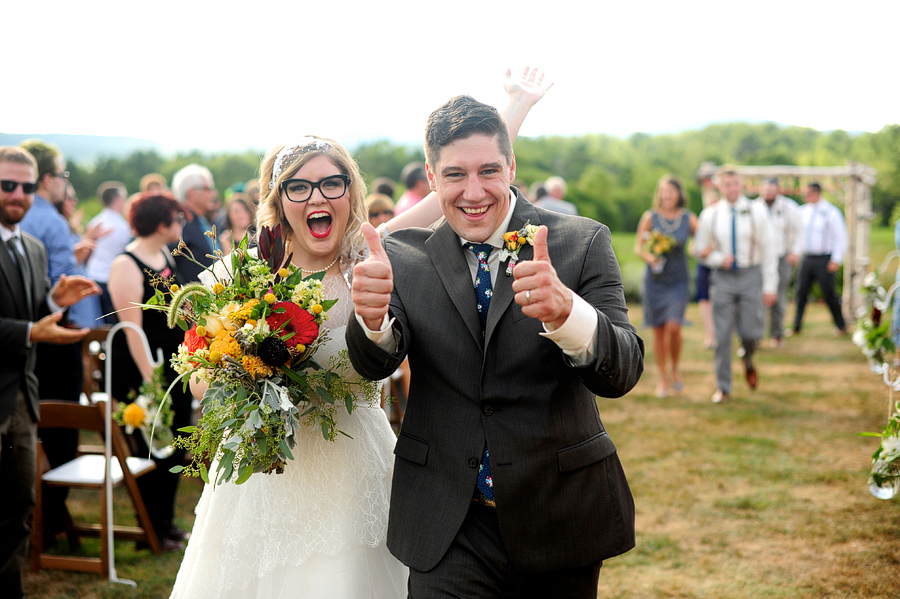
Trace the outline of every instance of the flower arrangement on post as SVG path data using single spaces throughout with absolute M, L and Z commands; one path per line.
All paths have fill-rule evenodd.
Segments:
M 852 338 L 869 362 L 870 368 L 875 374 L 881 374 L 888 389 L 888 423 L 880 433 L 862 433 L 863 436 L 879 437 L 880 442 L 872 457 L 872 467 L 868 482 L 871 494 L 881 499 L 892 499 L 900 490 L 900 403 L 894 402 L 893 393 L 900 381 L 891 375 L 897 372 L 895 357 L 896 347 L 891 337 L 889 319 L 882 318 L 890 307 L 890 299 L 896 285 L 888 292 L 881 285 L 875 273 L 870 271 L 864 278 L 860 288 L 866 303 L 857 312 L 857 326 Z
M 652 229 L 644 233 L 642 241 L 642 247 L 644 252 L 648 253 L 657 258 L 657 262 L 649 265 L 654 275 L 658 275 L 662 273 L 666 262 L 666 257 L 675 247 L 677 242 L 674 237 L 657 229 Z
M 171 427 L 174 419 L 174 413 L 170 402 L 165 401 L 166 393 L 164 370 L 164 365 L 160 364 L 154 371 L 151 380 L 143 383 L 137 395 L 130 394 L 131 403 L 119 402 L 112 416 L 114 421 L 121 426 L 130 434 L 136 429 L 140 431 L 152 455 L 159 459 L 165 459 L 174 451 Z
M 177 438 L 174 445 L 190 450 L 194 461 L 186 467 L 177 466 L 171 470 L 199 476 L 209 483 L 206 461 L 214 462 L 216 484 L 233 480 L 240 485 L 254 473 L 282 473 L 286 461 L 292 458 L 300 426 L 315 427 L 330 442 L 340 433 L 335 417 L 339 408 L 351 413 L 358 395 L 374 405 L 378 401 L 377 384 L 366 380 L 348 381 L 338 373 L 350 365 L 346 352 L 322 365 L 315 360 L 315 352 L 328 339 L 327 312 L 338 301 L 324 298 L 321 273 L 302 279 L 302 272 L 291 265 L 291 256 L 286 257 L 280 224 L 273 229 L 264 226 L 259 234 L 258 257 L 249 251 L 246 236 L 228 257 L 217 251 L 217 262 L 206 270 L 212 275 L 212 286 L 194 282 L 181 288 L 174 285 L 158 290 L 146 307 L 167 310 L 169 327 L 179 326 L 185 330 L 185 339 L 170 362 L 186 385 L 192 375 L 209 384 L 201 401 L 202 415 L 196 427 L 179 429 L 190 435 Z

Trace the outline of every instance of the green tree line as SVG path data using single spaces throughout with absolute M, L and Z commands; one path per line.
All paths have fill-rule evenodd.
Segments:
M 518 177 L 529 184 L 555 174 L 564 177 L 569 185 L 568 199 L 575 203 L 582 214 L 598 220 L 619 231 L 634 231 L 642 212 L 649 207 L 657 180 L 666 173 L 673 173 L 682 179 L 691 198 L 691 208 L 698 213 L 701 206 L 699 186 L 695 180 L 695 172 L 702 162 L 766 165 L 838 166 L 851 162 L 864 163 L 877 169 L 877 182 L 872 192 L 877 224 L 890 225 L 894 208 L 900 204 L 900 125 L 889 125 L 877 132 L 852 135 L 844 131 L 822 132 L 808 128 L 779 126 L 771 123 L 757 124 L 734 123 L 711 125 L 699 130 L 655 135 L 636 133 L 627 138 L 598 134 L 571 137 L 555 136 L 520 138 L 515 145 Z M 120 180 L 132 191 L 137 190 L 140 177 L 149 172 L 160 172 L 170 181 L 174 173 L 184 165 L 197 161 L 211 169 L 220 190 L 257 176 L 262 154 L 255 152 L 206 154 L 194 152 L 165 157 L 151 151 L 137 151 L 123 158 L 113 157 L 101 159 L 91 168 L 68 163 L 71 180 L 81 198 L 94 197 L 97 185 L 107 180 Z M 422 150 L 380 140 L 358 146 L 353 152 L 368 182 L 382 175 L 397 180 L 404 165 L 411 161 L 424 160 Z

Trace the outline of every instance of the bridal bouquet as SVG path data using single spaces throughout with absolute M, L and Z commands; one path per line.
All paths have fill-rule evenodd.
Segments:
M 212 275 L 212 284 L 191 283 L 183 287 L 160 285 L 148 306 L 167 310 L 169 327 L 179 326 L 185 330 L 185 339 L 170 362 L 186 383 L 192 375 L 209 384 L 201 401 L 202 415 L 197 426 L 178 429 L 190 435 L 177 438 L 174 445 L 190 450 L 194 460 L 186 467 L 176 466 L 171 470 L 209 480 L 206 463 L 216 463 L 216 484 L 233 480 L 240 485 L 254 473 L 282 473 L 286 460 L 295 458 L 292 453 L 301 426 L 316 427 L 326 440 L 333 441 L 340 432 L 334 419 L 340 406 L 351 414 L 358 395 L 371 403 L 378 402 L 377 383 L 363 380 L 350 382 L 338 373 L 350 363 L 345 351 L 325 364 L 315 361 L 316 350 L 328 339 L 327 312 L 337 301 L 324 298 L 321 273 L 304 279 L 286 256 L 280 225 L 272 229 L 264 226 L 259 234 L 258 258 L 248 251 L 248 237 L 228 256 L 216 255 L 218 261 L 206 271 Z M 184 253 L 183 241 L 174 253 Z
M 676 241 L 674 237 L 664 233 L 656 228 L 644 233 L 642 241 L 642 246 L 644 251 L 658 258 L 657 262 L 650 266 L 653 273 L 659 275 L 662 271 L 666 262 L 666 257 L 676 247 Z
M 143 383 L 136 397 L 132 394 L 131 403 L 119 402 L 112 416 L 115 422 L 124 428 L 129 435 L 136 429 L 139 430 L 152 455 L 159 459 L 165 459 L 174 451 L 171 427 L 174 419 L 174 414 L 170 402 L 165 401 L 166 391 L 163 364 L 155 369 L 151 380 Z

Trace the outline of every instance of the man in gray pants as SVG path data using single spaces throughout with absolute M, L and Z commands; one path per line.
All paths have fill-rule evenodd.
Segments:
M 778 258 L 778 276 L 777 301 L 771 306 L 769 330 L 771 348 L 775 348 L 783 346 L 785 312 L 787 304 L 787 291 L 791 281 L 794 267 L 798 264 L 803 248 L 803 226 L 800 214 L 800 208 L 794 200 L 779 193 L 780 189 L 778 179 L 770 178 L 762 185 L 759 198 L 754 201 L 764 207 L 769 218 L 771 238 L 775 253 Z
M 736 326 L 744 351 L 743 358 L 746 378 L 750 387 L 756 389 L 759 376 L 753 362 L 753 355 L 764 332 L 764 306 L 769 307 L 775 303 L 778 279 L 776 254 L 773 249 L 768 218 L 762 206 L 747 199 L 742 192 L 742 180 L 733 167 L 724 166 L 715 179 L 723 200 L 705 209 L 700 214 L 697 233 L 697 254 L 706 257 L 705 262 L 712 270 L 712 303 L 716 336 L 715 361 L 717 388 L 710 399 L 715 403 L 726 402 L 731 392 L 731 363 L 732 337 Z

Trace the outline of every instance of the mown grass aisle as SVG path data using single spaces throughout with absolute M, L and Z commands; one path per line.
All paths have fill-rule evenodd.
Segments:
M 880 431 L 887 418 L 887 390 L 848 338 L 834 339 L 826 307 L 813 304 L 807 312 L 803 334 L 789 339 L 781 350 L 764 349 L 758 353 L 759 388 L 752 392 L 744 380 L 740 359 L 734 361 L 734 386 L 729 404 L 715 405 L 708 400 L 715 387 L 711 351 L 703 349 L 696 305 L 691 305 L 687 317 L 698 325 L 684 328 L 683 364 L 686 391 L 680 396 L 655 399 L 652 347 L 648 346 L 647 370 L 636 390 L 621 400 L 599 400 L 601 416 L 617 445 L 636 499 L 638 547 L 627 555 L 607 562 L 601 572 L 601 597 L 644 598 L 669 597 L 868 597 L 900 597 L 900 502 L 876 500 L 867 490 L 867 477 L 877 440 L 858 436 L 859 431 Z M 640 327 L 640 307 L 632 308 L 631 321 Z M 647 343 L 651 342 L 649 330 L 641 329 Z

